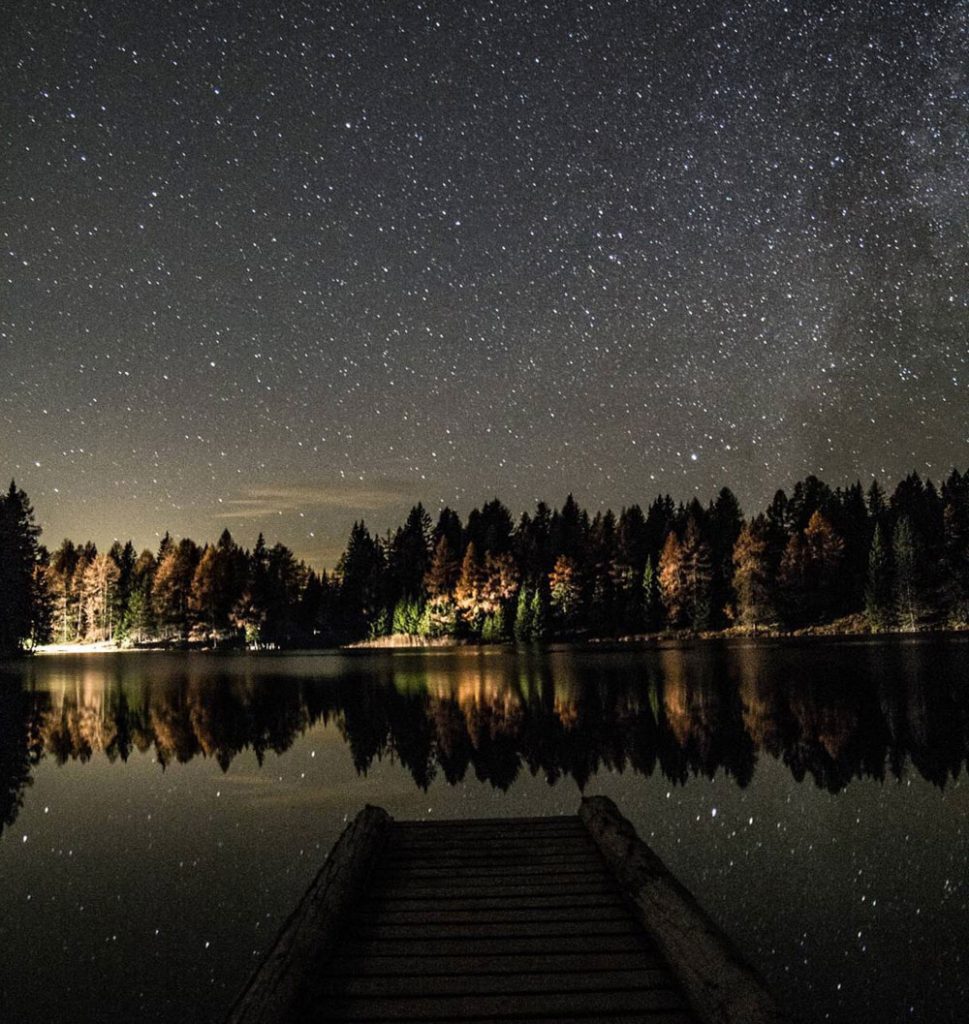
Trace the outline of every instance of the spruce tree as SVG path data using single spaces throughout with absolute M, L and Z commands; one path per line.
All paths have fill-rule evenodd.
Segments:
M 8 490 L 0 499 L 0 655 L 28 649 L 47 639 L 50 623 L 50 604 L 42 576 L 41 551 L 38 541 L 41 531 L 34 518 L 34 513 L 26 494 L 12 480 Z
M 865 612 L 870 628 L 874 631 L 890 628 L 894 623 L 893 589 L 894 581 L 892 554 L 886 530 L 883 524 L 879 522 L 873 535 L 869 552 L 867 582 L 865 593 Z
M 648 557 L 644 568 L 642 585 L 643 603 L 643 627 L 648 631 L 658 630 L 662 625 L 663 607 L 655 561 L 652 557 Z
M 513 630 L 515 640 L 521 642 L 529 642 L 532 638 L 532 628 L 533 624 L 530 588 L 523 584 L 519 591 L 516 607 L 516 612 Z
M 913 631 L 919 627 L 923 612 L 920 597 L 920 570 L 918 545 L 908 515 L 902 515 L 896 524 L 893 536 L 893 548 L 895 572 L 894 581 L 894 602 L 897 613 L 899 624 L 903 629 Z
M 545 639 L 548 633 L 549 607 L 549 601 L 545 589 L 540 585 L 533 590 L 530 601 L 531 633 L 531 640 L 540 641 Z

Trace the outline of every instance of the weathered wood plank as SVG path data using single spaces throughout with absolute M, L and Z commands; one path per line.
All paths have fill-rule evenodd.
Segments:
M 578 1017 L 574 1015 L 562 1016 L 532 1016 L 528 1018 L 528 1024 L 574 1024 L 578 1020 L 593 1021 L 597 1024 L 696 1024 L 696 1019 L 693 1014 L 685 1010 L 657 1010 L 655 1011 L 644 1011 L 631 1015 L 596 1014 L 592 1016 Z M 495 1017 L 465 1017 L 460 1024 L 492 1024 Z M 406 1020 L 373 1019 L 367 1024 L 407 1024 Z M 308 1019 L 315 1023 L 326 1021 L 330 1024 L 327 1018 L 313 1017 Z M 421 1024 L 420 1018 L 411 1018 L 414 1024 Z
M 344 831 L 305 895 L 282 927 L 274 944 L 230 1011 L 228 1024 L 276 1024 L 291 1019 L 294 1003 L 305 991 L 308 980 L 318 975 L 321 966 L 333 952 L 355 902 L 364 886 L 382 849 L 391 818 L 381 809 L 367 805 Z
M 585 992 L 611 990 L 630 991 L 672 987 L 671 975 L 664 969 L 627 969 L 576 973 L 515 973 L 483 974 L 467 973 L 435 975 L 379 976 L 364 975 L 338 978 L 333 981 L 331 995 L 383 997 L 481 995 L 493 994 Z
M 501 828 L 513 831 L 526 828 L 535 829 L 547 829 L 582 826 L 579 816 L 574 814 L 557 816 L 493 817 L 432 819 L 417 819 L 394 821 L 394 832 L 421 831 L 431 830 L 436 828 L 485 830 Z
M 485 912 L 478 910 L 441 909 L 433 905 L 424 909 L 402 911 L 390 909 L 386 903 L 374 909 L 362 908 L 356 919 L 360 926 L 369 927 L 375 924 L 401 926 L 446 925 L 457 926 L 474 926 L 486 921 L 493 924 L 508 922 L 519 924 L 527 923 L 543 925 L 559 922 L 575 922 L 630 921 L 629 910 L 618 900 L 603 905 L 595 904 L 580 906 L 556 906 L 520 908 L 494 907 Z
M 506 938 L 533 937 L 547 940 L 548 948 L 554 948 L 559 937 L 565 936 L 597 941 L 606 936 L 634 936 L 639 934 L 639 927 L 629 914 L 605 920 L 527 921 L 509 920 L 496 922 L 489 920 L 473 921 L 469 923 L 429 922 L 414 924 L 395 924 L 381 922 L 352 922 L 348 935 L 367 941 L 384 939 L 406 941 L 463 940 L 475 940 L 487 938 Z
M 506 878 L 524 879 L 534 877 L 547 878 L 549 874 L 541 865 L 531 865 L 525 864 L 513 866 L 483 864 L 461 877 L 465 880 L 472 878 L 477 880 Z M 424 877 L 433 878 L 454 878 L 455 872 L 446 866 L 438 867 L 432 860 L 405 866 L 382 866 L 380 876 L 382 882 Z M 555 873 L 555 878 L 564 880 L 575 877 L 601 874 L 602 868 L 596 864 L 578 864 L 571 866 L 566 866 Z
M 536 954 L 611 952 L 622 953 L 648 947 L 635 935 L 605 935 L 590 937 L 561 936 L 551 940 L 544 936 L 516 936 L 500 938 L 469 938 L 455 939 L 437 938 L 408 943 L 406 948 L 400 939 L 365 939 L 347 938 L 341 945 L 342 954 L 350 956 L 394 956 L 403 953 L 428 957 Z
M 579 813 L 612 871 L 630 897 L 637 918 L 662 951 L 698 1014 L 708 1024 L 779 1024 L 788 1021 L 760 979 L 691 895 L 649 847 L 640 840 L 634 828 L 620 813 L 614 803 L 604 796 L 584 799 Z
M 413 912 L 425 912 L 430 909 L 438 910 L 442 913 L 488 913 L 496 911 L 513 913 L 544 909 L 570 909 L 587 907 L 606 908 L 627 908 L 624 900 L 611 893 L 573 893 L 557 891 L 538 895 L 527 889 L 519 895 L 499 897 L 491 893 L 480 896 L 456 896 L 448 898 L 409 897 L 391 889 L 381 899 L 371 898 L 360 903 L 361 914 L 376 913 L 380 910 L 393 914 Z
M 644 949 L 607 952 L 587 952 L 575 953 L 545 952 L 536 954 L 508 953 L 464 955 L 458 954 L 438 958 L 404 953 L 399 950 L 380 957 L 349 954 L 342 949 L 327 965 L 332 974 L 339 976 L 395 976 L 486 975 L 506 973 L 560 973 L 589 971 L 666 969 L 657 953 Z
M 417 894 L 432 896 L 436 894 L 442 899 L 453 897 L 463 898 L 469 895 L 488 895 L 500 897 L 529 894 L 613 894 L 620 890 L 614 878 L 588 874 L 565 880 L 552 877 L 526 879 L 453 877 L 445 880 L 432 876 L 428 878 L 397 878 L 391 884 L 381 879 L 371 887 L 370 894 L 380 899 L 391 894 L 407 895 L 412 899 Z
M 383 873 L 433 870 L 439 872 L 479 874 L 486 869 L 502 870 L 510 873 L 522 869 L 540 869 L 552 875 L 567 871 L 601 872 L 603 868 L 600 857 L 587 853 L 564 857 L 555 856 L 529 855 L 524 853 L 509 857 L 480 857 L 460 859 L 419 857 L 390 858 L 381 863 Z
M 601 862 L 601 856 L 591 841 L 570 843 L 541 843 L 505 845 L 473 844 L 467 847 L 454 846 L 444 847 L 401 847 L 390 850 L 386 859 L 390 863 L 431 859 L 437 862 L 473 863 L 488 860 L 512 860 L 521 858 L 565 861 L 571 858 L 592 858 Z
M 485 995 L 421 998 L 417 997 L 324 999 L 317 1004 L 322 1018 L 328 1020 L 364 1021 L 379 1017 L 386 1019 L 435 1020 L 457 1021 L 471 1016 L 518 1020 L 536 1013 L 568 1014 L 587 1017 L 604 1013 L 636 1013 L 653 1010 L 679 1010 L 685 1008 L 683 997 L 674 988 L 631 991 L 602 991 L 591 993 L 556 993 L 500 995 Z

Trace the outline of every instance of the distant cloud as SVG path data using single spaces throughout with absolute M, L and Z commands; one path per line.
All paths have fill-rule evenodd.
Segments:
M 252 487 L 244 490 L 240 496 L 222 501 L 213 513 L 215 518 L 222 519 L 250 520 L 275 516 L 316 513 L 332 510 L 351 513 L 377 511 L 394 507 L 414 496 L 414 485 L 403 481 L 388 479 L 378 479 L 373 481 L 347 481 L 327 482 L 316 485 L 292 485 Z

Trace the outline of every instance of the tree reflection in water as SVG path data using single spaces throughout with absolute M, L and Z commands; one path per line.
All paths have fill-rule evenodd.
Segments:
M 75 660 L 53 674 L 35 666 L 0 675 L 0 828 L 14 822 L 34 767 L 42 759 L 86 761 L 97 753 L 123 763 L 133 752 L 152 753 L 161 766 L 211 756 L 226 770 L 241 751 L 283 753 L 312 726 L 334 724 L 344 738 L 357 773 L 366 773 L 376 758 L 395 759 L 426 789 L 439 774 L 452 786 L 472 775 L 501 789 L 510 788 L 523 770 L 552 783 L 568 775 L 582 788 L 601 768 L 650 775 L 658 770 L 674 784 L 723 771 L 742 787 L 751 781 L 759 758 L 766 755 L 786 765 L 793 777 L 837 793 L 855 777 L 902 778 L 909 765 L 938 787 L 957 775 L 966 761 L 969 720 L 965 644 L 704 644 L 638 652 L 507 652 L 345 657 L 336 671 L 287 673 L 287 659 L 227 661 L 225 670 L 199 659 L 157 673 L 150 659 Z

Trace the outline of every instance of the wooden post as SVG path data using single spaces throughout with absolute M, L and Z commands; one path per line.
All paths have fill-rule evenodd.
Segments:
M 639 838 L 634 828 L 608 797 L 584 798 L 578 813 L 632 904 L 637 919 L 659 947 L 703 1024 L 781 1024 L 790 1020 L 777 1005 L 759 977 L 682 884 L 671 873 L 656 854 Z
M 366 805 L 341 835 L 322 868 L 293 912 L 283 925 L 275 942 L 229 1012 L 226 1024 L 275 1024 L 294 1019 L 297 1000 L 312 999 L 312 981 L 319 976 L 321 967 L 331 955 L 355 902 L 364 888 L 387 839 L 391 818 L 382 808 Z

